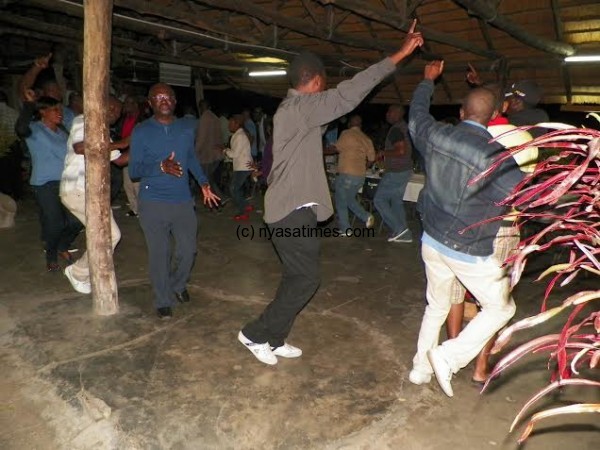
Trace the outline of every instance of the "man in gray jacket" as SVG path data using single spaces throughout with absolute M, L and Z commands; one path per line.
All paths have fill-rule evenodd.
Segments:
M 273 165 L 268 180 L 269 185 L 265 198 L 265 220 L 272 237 L 273 244 L 283 265 L 283 275 L 274 299 L 257 319 L 247 324 L 238 334 L 238 340 L 244 345 L 263 363 L 273 365 L 277 363 L 277 356 L 288 358 L 298 357 L 303 353 L 300 349 L 285 342 L 297 315 L 314 295 L 320 283 L 319 257 L 320 245 L 316 230 L 317 222 L 326 220 L 334 213 L 322 160 L 322 138 L 321 127 L 354 109 L 376 85 L 395 70 L 396 65 L 424 43 L 422 36 L 414 31 L 416 25 L 415 21 L 399 51 L 354 76 L 351 80 L 344 81 L 335 88 L 326 90 L 326 75 L 322 61 L 313 53 L 303 53 L 297 56 L 289 67 L 289 75 L 292 87 L 280 105 L 274 117 Z

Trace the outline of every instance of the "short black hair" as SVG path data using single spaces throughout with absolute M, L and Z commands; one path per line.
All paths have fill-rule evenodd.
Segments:
M 34 120 L 40 120 L 41 118 L 40 111 L 43 110 L 54 107 L 63 103 L 51 97 L 44 96 L 37 99 L 35 105 Z
M 297 88 L 305 85 L 318 75 L 325 76 L 325 67 L 320 57 L 309 51 L 303 51 L 294 58 L 291 63 L 288 71 L 290 83 L 293 88 Z

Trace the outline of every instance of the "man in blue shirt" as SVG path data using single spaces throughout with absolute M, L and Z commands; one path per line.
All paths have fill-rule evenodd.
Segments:
M 174 116 L 176 101 L 175 93 L 169 85 L 159 83 L 150 88 L 149 101 L 154 116 L 136 126 L 132 134 L 129 167 L 130 177 L 140 179 L 139 204 L 139 218 L 148 246 L 150 276 L 155 296 L 155 307 L 160 318 L 171 318 L 174 298 L 181 303 L 190 301 L 186 286 L 196 254 L 197 219 L 189 186 L 189 171 L 201 187 L 205 205 L 217 206 L 219 198 L 213 193 L 194 153 L 194 129 Z M 171 234 L 175 242 L 173 265 L 170 259 Z
M 409 380 L 415 384 L 428 383 L 434 373 L 444 393 L 452 397 L 451 376 L 472 361 L 490 338 L 508 322 L 515 312 L 515 305 L 510 293 L 509 282 L 501 263 L 493 254 L 493 241 L 500 226 L 500 220 L 483 224 L 487 220 L 507 213 L 507 207 L 498 207 L 497 203 L 506 198 L 523 176 L 512 158 L 501 166 L 493 175 L 471 184 L 469 182 L 488 168 L 502 149 L 499 144 L 489 144 L 492 135 L 485 128 L 495 108 L 496 98 L 495 93 L 482 87 L 469 91 L 460 111 L 462 122 L 455 126 L 438 122 L 429 113 L 430 99 L 434 89 L 434 80 L 443 72 L 443 61 L 434 61 L 426 66 L 424 79 L 414 92 L 409 115 L 409 128 L 414 146 L 425 158 L 427 181 L 419 199 L 424 231 L 422 242 L 422 257 L 425 264 L 427 280 L 427 303 L 418 339 L 417 350 Z M 476 297 L 483 309 L 457 337 L 438 345 L 440 330 L 451 307 L 451 287 L 456 278 Z

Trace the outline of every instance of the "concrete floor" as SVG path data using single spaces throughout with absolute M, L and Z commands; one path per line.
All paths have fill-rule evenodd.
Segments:
M 259 239 L 239 241 L 230 210 L 217 214 L 200 211 L 200 233 L 197 259 L 189 287 L 193 302 L 177 309 L 171 322 L 160 321 L 155 317 L 147 275 L 145 243 L 136 219 L 125 217 L 125 208 L 114 212 L 124 237 L 115 254 L 121 313 L 111 317 L 93 316 L 91 297 L 74 293 L 64 275 L 46 273 L 35 208 L 30 199 L 20 203 L 16 228 L 0 231 L 0 260 L 3 270 L 0 286 L 0 358 L 3 376 L 0 380 L 0 449 L 416 449 L 517 449 L 516 434 L 508 434 L 508 427 L 522 404 L 548 381 L 543 355 L 530 358 L 502 377 L 484 396 L 470 383 L 471 366 L 460 372 L 454 379 L 455 398 L 446 398 L 435 382 L 418 388 L 407 381 L 424 303 L 425 280 L 417 243 L 389 245 L 383 237 L 355 239 L 322 239 L 322 287 L 297 321 L 289 341 L 305 350 L 298 360 L 281 360 L 274 368 L 260 364 L 235 339 L 240 326 L 259 313 L 275 292 L 281 268 L 269 241 Z M 580 416 L 547 420 L 522 448 L 532 449 L 597 449 L 599 427 L 596 417 Z M 533 285 L 529 275 L 515 293 L 520 318 L 537 309 L 543 285 Z M 595 391 L 572 389 L 539 405 L 576 400 L 598 400 Z M 260 226 L 260 215 L 254 214 L 251 225 Z M 78 247 L 84 246 L 84 234 L 77 241 Z

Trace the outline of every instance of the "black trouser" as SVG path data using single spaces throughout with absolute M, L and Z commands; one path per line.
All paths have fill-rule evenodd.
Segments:
M 286 237 L 277 235 L 287 231 L 300 233 L 304 225 L 307 234 L 316 228 L 317 222 L 315 213 L 309 208 L 304 208 L 294 211 L 280 221 L 267 225 L 273 233 L 272 241 L 283 266 L 283 274 L 274 299 L 265 309 L 259 318 L 247 324 L 243 330 L 244 335 L 255 343 L 269 343 L 273 348 L 283 345 L 285 339 L 289 334 L 297 314 L 301 311 L 314 295 L 320 283 L 320 271 L 319 262 L 320 242 L 318 237 Z
M 110 185 L 111 193 L 110 195 L 111 205 L 115 203 L 120 193 L 121 189 L 123 185 L 123 168 L 111 163 L 110 166 Z
M 57 253 L 67 251 L 69 247 L 83 227 L 80 221 L 63 206 L 59 194 L 59 189 L 60 181 L 51 181 L 39 186 L 32 186 L 35 198 L 40 210 L 40 221 L 42 229 L 42 236 L 45 242 L 46 257 L 47 263 L 52 263 L 57 262 Z

